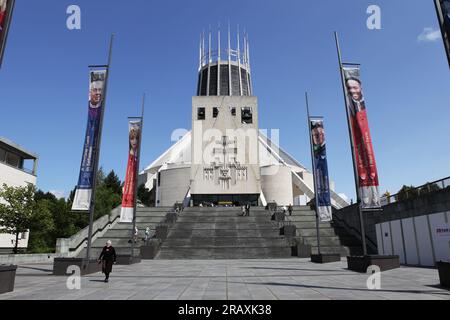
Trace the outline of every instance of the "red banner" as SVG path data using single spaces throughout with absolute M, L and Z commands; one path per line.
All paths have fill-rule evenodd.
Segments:
M 361 201 L 362 209 L 380 208 L 379 181 L 375 157 L 368 121 L 364 96 L 362 88 L 362 83 L 360 79 L 360 69 L 353 67 L 344 67 L 345 85 L 347 100 L 347 105 L 354 146 L 353 151 L 356 163 L 358 175 L 358 180 L 359 194 Z
M 134 213 L 134 206 L 136 194 L 135 193 L 137 181 L 138 150 L 140 146 L 142 121 L 130 121 L 129 126 L 129 150 L 127 168 L 125 181 L 123 190 L 122 207 L 120 221 L 121 222 L 131 223 L 133 221 Z
M 13 6 L 13 0 L 0 0 L 0 66 L 2 61 L 3 55 L 5 48 L 7 35 L 12 14 Z

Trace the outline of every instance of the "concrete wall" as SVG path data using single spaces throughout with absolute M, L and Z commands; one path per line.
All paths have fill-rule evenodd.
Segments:
M 224 194 L 259 194 L 261 190 L 259 160 L 259 145 L 258 140 L 259 136 L 257 98 L 240 96 L 193 97 L 192 117 L 193 123 L 191 151 L 192 158 L 191 181 L 191 194 L 211 194 L 215 195 Z M 204 169 L 210 168 L 213 163 L 223 165 L 222 136 L 227 136 L 228 140 L 226 159 L 227 164 L 233 163 L 235 159 L 242 166 L 247 168 L 245 178 L 231 171 L 229 184 L 224 187 L 221 182 L 220 168 L 216 170 L 211 178 L 205 178 Z M 252 107 L 253 118 L 251 124 L 242 124 L 241 111 L 242 107 Z M 197 120 L 197 111 L 200 106 L 206 109 L 206 115 L 205 120 Z M 213 118 L 213 107 L 220 109 L 217 118 Z M 235 108 L 236 112 L 235 117 L 231 113 L 231 108 Z M 234 157 L 234 148 L 237 148 L 237 157 Z M 238 143 L 234 143 L 236 137 Z
M 450 211 L 450 189 L 446 189 L 438 192 L 422 196 L 416 199 L 389 204 L 383 207 L 383 212 L 368 212 L 364 213 L 364 218 L 366 234 L 366 238 L 368 245 L 377 253 L 378 247 L 376 225 L 386 222 L 400 220 L 417 217 L 446 212 Z M 360 236 L 360 221 L 357 212 L 357 205 L 353 205 L 334 212 L 336 222 L 343 225 L 350 232 L 359 238 Z
M 63 257 L 62 255 L 58 254 L 22 254 L 16 255 L 10 254 L 12 255 L 0 255 L 0 264 L 9 265 L 33 264 L 38 263 L 53 263 L 54 258 L 57 257 Z
M 406 265 L 423 266 L 435 266 L 436 261 L 450 261 L 450 226 L 449 222 L 450 216 L 450 212 L 439 213 L 419 216 L 398 220 L 381 223 L 376 225 L 376 230 L 378 246 L 378 253 L 384 255 L 398 255 L 402 264 Z
M 12 167 L 0 162 L 0 185 L 6 184 L 9 186 L 17 187 L 21 186 L 25 186 L 29 183 L 35 186 L 37 177 L 24 171 Z
M 56 248 L 56 254 L 60 257 L 76 257 L 87 245 L 89 225 L 76 234 L 69 238 L 63 238 L 57 239 Z M 98 238 L 103 236 L 109 229 L 113 228 L 120 218 L 121 206 L 119 206 L 111 211 L 110 215 L 106 215 L 93 222 L 92 237 L 92 243 Z
M 28 184 L 36 185 L 37 177 L 24 171 L 12 167 L 0 162 L 0 188 L 5 184 L 11 187 L 22 187 Z M 15 246 L 15 242 L 16 238 L 15 235 L 4 234 L 0 234 L 0 248 L 5 249 L 12 248 Z M 28 248 L 29 232 L 19 235 L 19 248 Z
M 165 169 L 161 170 L 160 181 L 160 185 L 157 192 L 159 201 L 157 207 L 168 207 L 172 206 L 177 202 L 182 202 L 188 190 L 190 182 L 190 166 L 184 166 L 180 167 L 169 168 Z
M 270 166 L 261 168 L 262 188 L 265 197 L 267 202 L 275 201 L 279 205 L 286 205 L 293 204 L 293 194 L 292 173 L 290 168 L 285 166 Z

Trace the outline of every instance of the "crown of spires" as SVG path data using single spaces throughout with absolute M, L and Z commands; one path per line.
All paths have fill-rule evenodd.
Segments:
M 239 25 L 237 26 L 236 43 L 236 49 L 232 48 L 230 25 L 228 27 L 227 47 L 223 49 L 221 41 L 221 29 L 219 23 L 217 33 L 217 47 L 213 49 L 213 33 L 210 26 L 208 33 L 208 38 L 206 41 L 205 32 L 204 30 L 200 35 L 199 54 L 199 70 L 211 63 L 220 61 L 237 62 L 242 67 L 250 72 L 250 57 L 249 40 L 248 35 L 244 29 L 243 42 L 241 40 Z M 207 41 L 207 47 L 205 46 Z

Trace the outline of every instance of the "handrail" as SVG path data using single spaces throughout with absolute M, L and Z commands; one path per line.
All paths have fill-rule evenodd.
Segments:
M 333 214 L 333 219 L 338 221 L 344 228 L 351 230 L 357 234 L 357 237 L 358 235 L 360 240 L 361 236 L 361 231 L 354 227 L 350 225 L 343 219 L 336 214 Z M 378 248 L 378 244 L 376 243 L 370 238 L 366 235 L 365 237 L 369 244 L 370 243 L 372 247 L 372 249 L 376 249 Z

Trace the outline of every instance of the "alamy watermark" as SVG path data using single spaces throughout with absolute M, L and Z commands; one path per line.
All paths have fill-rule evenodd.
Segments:
M 66 13 L 70 16 L 68 16 L 66 21 L 66 25 L 69 30 L 81 30 L 81 8 L 77 5 L 71 5 L 67 7 Z
M 370 5 L 367 9 L 367 14 L 371 15 L 367 18 L 367 28 L 370 30 L 380 30 L 382 29 L 381 18 L 381 8 L 377 5 Z
M 73 265 L 69 266 L 66 273 L 71 274 L 68 278 L 66 282 L 66 286 L 68 290 L 80 290 L 81 288 L 81 270 L 79 266 Z
M 370 275 L 366 282 L 366 285 L 369 290 L 381 290 L 381 272 L 380 267 L 376 265 L 371 265 L 373 266 L 369 266 L 367 270 L 367 274 L 371 274 Z

